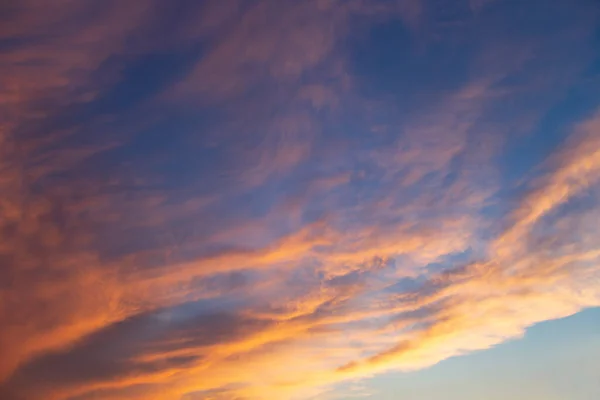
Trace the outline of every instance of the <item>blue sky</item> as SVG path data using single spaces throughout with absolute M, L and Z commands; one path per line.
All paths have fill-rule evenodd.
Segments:
M 168 399 L 201 400 L 459 399 L 588 400 L 599 396 L 600 302 L 600 8 L 595 0 L 243 0 L 171 1 L 21 0 L 0 5 L 0 355 L 0 398 L 11 400 Z
M 464 357 L 448 359 L 429 369 L 402 375 L 390 373 L 374 378 L 362 387 L 362 391 L 370 397 L 380 399 L 395 399 L 400 395 L 407 399 L 518 399 L 595 399 L 600 389 L 597 370 L 600 348 L 599 334 L 599 313 L 596 308 L 565 319 L 541 323 L 529 329 L 523 338 L 504 343 L 492 349 Z

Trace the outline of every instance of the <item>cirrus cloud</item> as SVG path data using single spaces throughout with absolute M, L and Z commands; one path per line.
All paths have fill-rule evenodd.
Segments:
M 600 167 L 600 115 L 589 68 L 594 62 L 593 28 L 598 16 L 587 0 L 545 8 L 545 2 L 472 2 L 326 0 L 292 1 L 119 2 L 57 0 L 8 2 L 0 36 L 0 237 L 0 397 L 8 399 L 326 399 L 335 384 L 367 378 L 382 372 L 414 370 L 520 337 L 534 324 L 600 306 L 598 215 Z M 552 119 L 574 91 L 583 107 L 560 119 Z M 544 8 L 544 18 L 537 24 L 513 16 L 534 14 Z M 529 143 L 542 150 L 523 156 Z

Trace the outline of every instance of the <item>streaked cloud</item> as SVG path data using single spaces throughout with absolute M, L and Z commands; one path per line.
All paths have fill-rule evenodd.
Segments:
M 546 2 L 470 1 L 459 2 L 409 1 L 171 1 L 30 1 L 8 2 L 0 31 L 0 309 L 0 397 L 4 399 L 303 399 L 340 397 L 339 384 L 349 385 L 348 395 L 377 398 L 362 381 L 385 371 L 412 371 L 522 337 L 529 326 L 600 306 L 599 238 L 600 130 L 593 30 L 599 16 L 592 2 L 583 0 L 546 7 Z M 535 16 L 540 11 L 544 16 L 537 24 L 517 16 Z

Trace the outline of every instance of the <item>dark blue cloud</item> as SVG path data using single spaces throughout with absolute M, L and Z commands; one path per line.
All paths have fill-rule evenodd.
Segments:
M 350 51 L 350 70 L 356 74 L 361 90 L 365 95 L 373 97 L 386 96 L 397 102 L 400 112 L 407 114 L 418 109 L 427 102 L 435 99 L 447 92 L 458 89 L 467 82 L 475 49 L 472 42 L 456 41 L 443 37 L 430 40 L 421 38 L 400 19 L 393 19 L 378 24 L 369 29 L 366 36 L 356 38 L 355 43 L 347 45 Z

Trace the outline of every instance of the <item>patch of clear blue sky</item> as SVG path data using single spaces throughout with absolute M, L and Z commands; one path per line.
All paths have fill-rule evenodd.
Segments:
M 566 318 L 542 323 L 528 329 L 524 338 L 509 341 L 488 350 L 446 360 L 430 368 L 411 373 L 391 372 L 375 377 L 367 382 L 368 391 L 374 393 L 370 398 L 377 400 L 517 400 L 597 400 L 600 396 L 600 308 L 587 310 Z

